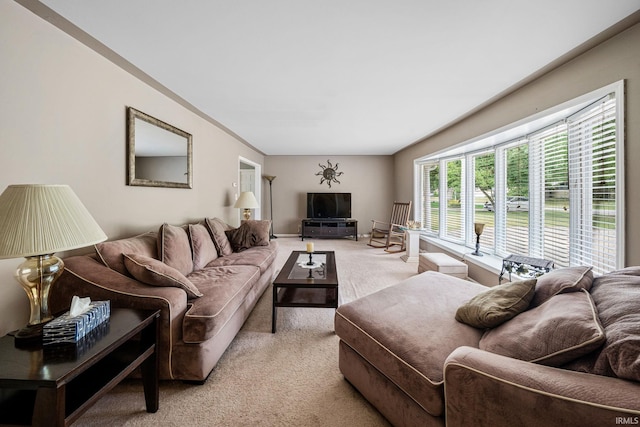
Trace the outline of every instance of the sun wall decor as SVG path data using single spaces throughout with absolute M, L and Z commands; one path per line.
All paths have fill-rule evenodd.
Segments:
M 336 178 L 344 174 L 342 172 L 338 172 L 338 162 L 334 167 L 329 160 L 327 160 L 327 166 L 320 164 L 321 170 L 314 175 L 321 176 L 320 183 L 321 185 L 326 181 L 329 187 L 334 183 L 340 184 L 340 181 Z

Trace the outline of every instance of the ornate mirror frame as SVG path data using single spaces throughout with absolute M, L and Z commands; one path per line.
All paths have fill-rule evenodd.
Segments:
M 128 185 L 133 186 L 165 187 L 174 188 L 192 188 L 193 175 L 192 170 L 192 135 L 186 132 L 136 109 L 132 107 L 127 107 L 127 167 Z M 147 162 L 155 160 L 157 164 L 154 168 L 143 169 L 141 163 L 145 158 Z M 162 174 L 168 171 L 173 171 L 173 176 L 181 176 L 178 178 L 168 178 Z M 149 155 L 149 150 L 153 151 L 153 155 Z

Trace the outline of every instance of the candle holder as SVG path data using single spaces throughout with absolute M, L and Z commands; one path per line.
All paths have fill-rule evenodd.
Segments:
M 477 256 L 483 256 L 483 254 L 479 252 L 480 246 L 480 237 L 483 231 L 485 224 L 481 223 L 474 223 L 474 229 L 477 239 L 476 237 L 476 242 L 475 251 L 471 253 L 472 255 Z
M 310 266 L 314 265 L 314 263 L 312 259 L 312 256 L 313 252 L 309 252 L 309 260 L 306 265 Z

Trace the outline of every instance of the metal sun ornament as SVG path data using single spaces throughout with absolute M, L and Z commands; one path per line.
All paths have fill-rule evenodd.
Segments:
M 318 165 L 323 169 L 315 174 L 317 176 L 321 176 L 320 185 L 326 181 L 329 187 L 331 187 L 332 182 L 340 184 L 340 180 L 335 179 L 343 174 L 343 172 L 337 172 L 339 163 L 336 163 L 335 168 L 329 160 L 327 160 L 327 166 L 320 164 Z

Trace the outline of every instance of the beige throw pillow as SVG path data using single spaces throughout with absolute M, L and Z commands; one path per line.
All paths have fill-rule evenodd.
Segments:
M 535 307 L 540 305 L 555 295 L 563 293 L 576 292 L 582 289 L 589 290 L 592 285 L 593 279 L 592 266 L 577 266 L 557 269 L 538 277 L 534 295 L 531 306 Z
M 517 281 L 494 287 L 475 296 L 465 304 L 458 308 L 455 317 L 458 321 L 477 328 L 493 328 L 514 317 L 527 309 L 534 294 L 536 279 Z
M 148 232 L 143 234 L 123 239 L 99 243 L 95 245 L 97 255 L 104 265 L 124 275 L 128 275 L 128 272 L 124 264 L 123 253 L 133 253 L 153 257 L 157 256 L 157 232 Z
M 218 218 L 205 218 L 205 223 L 210 233 L 214 243 L 217 249 L 219 256 L 224 256 L 232 254 L 233 250 L 225 232 L 225 231 L 231 229 L 228 225 Z
M 193 257 L 193 270 L 195 271 L 200 270 L 212 261 L 218 258 L 218 254 L 210 234 L 204 224 L 189 224 L 188 229 Z
M 595 278 L 590 293 L 597 307 L 598 315 L 606 334 L 606 341 L 601 351 L 592 353 L 571 363 L 567 368 L 594 374 L 610 376 L 636 381 L 640 381 L 640 269 L 637 265 L 603 275 Z
M 521 314 L 494 329 L 485 332 L 479 343 L 480 349 L 518 359 L 557 367 L 595 350 L 605 342 L 605 332 L 600 323 L 595 305 L 587 290 L 576 292 L 556 295 L 544 303 Z
M 159 228 L 158 241 L 159 259 L 167 265 L 176 269 L 185 276 L 193 271 L 193 262 L 189 238 L 184 227 L 174 226 L 165 223 Z
M 166 287 L 177 287 L 184 290 L 189 298 L 197 298 L 203 295 L 193 283 L 177 270 L 156 259 L 135 254 L 124 254 L 124 264 L 131 275 L 136 279 L 148 285 Z

